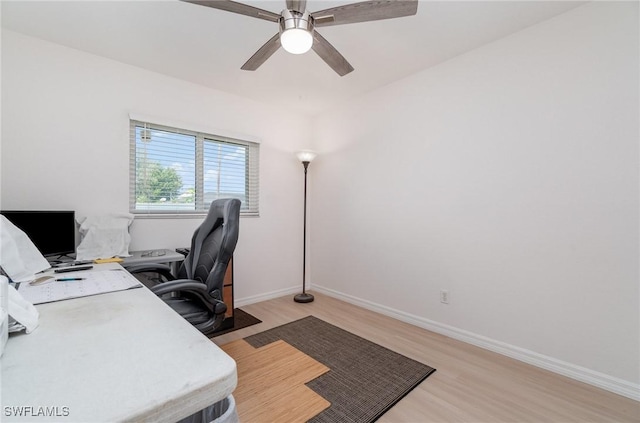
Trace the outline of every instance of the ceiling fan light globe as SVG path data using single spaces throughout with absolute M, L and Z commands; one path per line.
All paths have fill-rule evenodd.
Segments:
M 303 54 L 307 52 L 311 49 L 313 42 L 313 37 L 309 31 L 298 28 L 291 28 L 282 32 L 280 39 L 282 46 L 286 51 L 292 54 Z

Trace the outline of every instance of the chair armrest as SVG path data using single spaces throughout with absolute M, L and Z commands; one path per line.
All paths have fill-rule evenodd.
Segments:
M 162 283 L 151 288 L 151 291 L 158 295 L 158 296 L 177 291 L 187 291 L 197 293 L 203 295 L 207 295 L 207 290 L 205 285 L 201 282 L 193 280 L 187 279 L 176 279 L 178 280 L 173 280 Z
M 227 308 L 226 304 L 222 301 L 215 299 L 210 296 L 206 286 L 201 282 L 188 279 L 178 279 L 176 280 L 168 281 L 155 286 L 149 289 L 159 297 L 172 292 L 185 292 L 196 296 L 212 311 L 216 314 L 223 314 L 226 312 Z
M 170 281 L 175 280 L 175 277 L 171 274 L 171 270 L 170 266 L 162 264 L 154 263 L 147 264 L 142 264 L 127 266 L 126 269 L 129 273 L 136 274 L 134 273 L 150 272 L 157 273 L 163 276 Z

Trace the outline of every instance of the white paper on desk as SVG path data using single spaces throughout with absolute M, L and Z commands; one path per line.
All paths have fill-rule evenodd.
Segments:
M 76 250 L 76 260 L 86 260 L 103 259 L 115 257 L 129 257 L 130 255 L 128 250 L 131 238 L 129 232 L 129 227 L 133 221 L 135 215 L 128 213 L 97 216 L 91 216 L 79 219 L 80 227 L 79 229 L 82 239 Z
M 25 299 L 35 304 L 39 304 L 112 292 L 141 287 L 141 283 L 125 270 L 121 269 L 99 271 L 91 270 L 55 275 L 58 279 L 67 278 L 84 278 L 84 280 L 74 281 L 53 281 L 38 285 L 31 285 L 28 283 L 21 283 L 18 291 L 22 294 Z
M 19 325 L 14 325 L 14 328 L 9 328 L 10 332 L 26 329 L 26 333 L 30 333 L 38 327 L 39 321 L 39 314 L 33 304 L 26 300 L 17 292 L 13 286 L 8 286 L 8 315 L 15 320 Z
M 15 282 L 31 281 L 35 278 L 35 274 L 49 268 L 50 264 L 48 262 L 24 232 L 18 228 L 4 216 L 0 214 L 0 265 L 8 276 Z

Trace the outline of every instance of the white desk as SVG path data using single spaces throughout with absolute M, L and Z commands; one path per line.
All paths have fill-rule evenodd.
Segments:
M 185 256 L 173 250 L 165 249 L 158 249 L 154 250 L 130 251 L 131 256 L 123 259 L 122 266 L 126 268 L 127 266 L 154 263 L 169 263 L 172 267 L 172 271 L 174 275 L 177 273 L 179 263 L 185 259 Z
M 52 420 L 69 422 L 126 421 L 174 422 L 225 398 L 232 393 L 237 383 L 235 361 L 144 287 L 135 289 L 39 305 L 40 325 L 32 334 L 11 334 L 1 361 L 2 421 L 43 421 Z M 7 415 L 7 407 L 57 407 L 60 414 L 67 406 L 68 416 L 54 418 L 27 416 L 22 418 Z M 117 264 L 94 265 L 96 269 L 116 268 Z

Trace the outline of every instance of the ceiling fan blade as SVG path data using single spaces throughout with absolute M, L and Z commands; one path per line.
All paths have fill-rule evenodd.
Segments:
M 243 70 L 254 71 L 259 67 L 281 47 L 280 38 L 280 34 L 276 33 L 273 37 L 264 44 L 241 68 Z
M 194 4 L 231 12 L 275 22 L 279 22 L 280 15 L 272 12 L 251 6 L 229 0 L 181 0 L 181 1 Z
M 343 76 L 353 71 L 354 69 L 340 53 L 323 37 L 315 30 L 313 36 L 314 40 L 312 48 L 333 70 L 341 76 Z
M 395 18 L 414 15 L 417 14 L 418 0 L 372 0 L 335 7 L 312 13 L 315 26 L 318 27 L 347 24 Z

